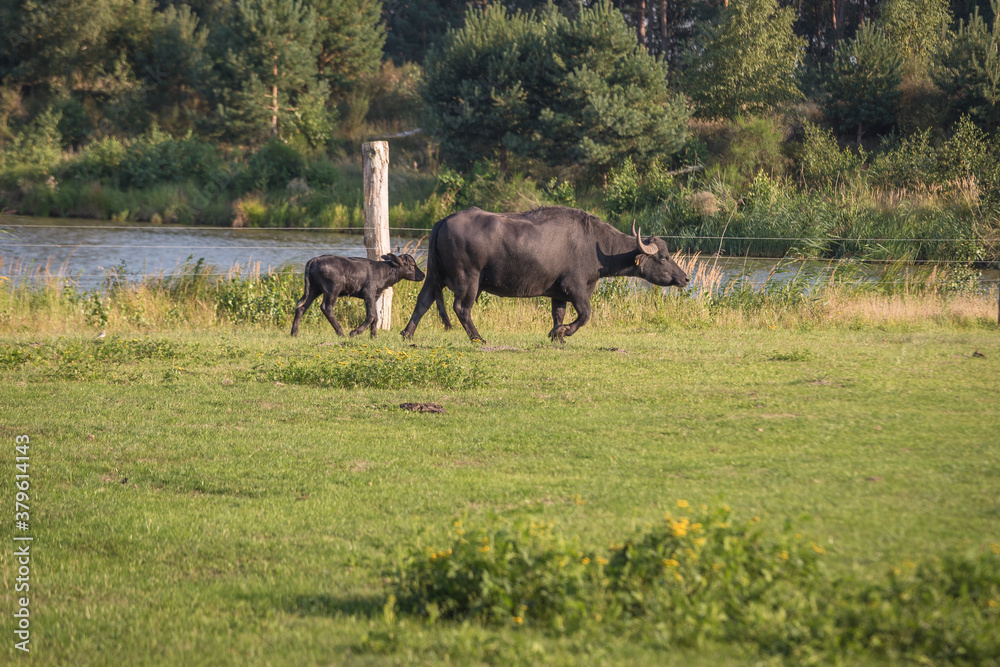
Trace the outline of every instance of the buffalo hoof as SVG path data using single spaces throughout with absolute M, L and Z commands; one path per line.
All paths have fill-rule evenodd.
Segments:
M 549 334 L 549 338 L 554 342 L 565 343 L 564 337 L 569 328 L 565 325 L 560 325 L 552 329 Z

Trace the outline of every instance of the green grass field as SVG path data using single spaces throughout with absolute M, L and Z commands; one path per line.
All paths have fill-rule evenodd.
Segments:
M 992 324 L 783 322 L 781 316 L 752 325 L 671 320 L 667 315 L 624 324 L 599 315 L 563 347 L 548 344 L 545 308 L 508 309 L 486 302 L 476 320 L 491 345 L 479 349 L 459 330 L 445 332 L 429 313 L 410 345 L 392 333 L 344 341 L 314 315 L 294 341 L 283 328 L 170 328 L 148 332 L 124 331 L 95 342 L 93 328 L 54 332 L 19 325 L 0 338 L 0 423 L 8 540 L 0 556 L 7 660 L 16 658 L 13 611 L 22 595 L 29 597 L 31 657 L 38 664 L 745 664 L 761 662 L 993 662 L 1000 660 L 1000 566 L 1000 337 Z M 588 553 L 603 564 L 615 547 L 656 526 L 682 506 L 731 506 L 734 523 L 759 525 L 765 541 L 789 528 L 814 551 L 825 580 L 849 589 L 894 580 L 892 572 L 961 557 L 986 568 L 986 589 L 960 592 L 952 620 L 939 618 L 947 587 L 925 586 L 916 601 L 905 590 L 893 604 L 916 604 L 920 618 L 901 640 L 887 630 L 867 638 L 815 641 L 789 634 L 776 643 L 710 632 L 682 635 L 662 612 L 630 617 L 592 591 L 582 591 L 574 625 L 546 618 L 501 624 L 476 615 L 441 619 L 397 604 L 400 575 L 411 562 L 456 540 L 456 524 L 480 532 L 524 522 L 548 523 L 568 553 Z M 15 438 L 30 436 L 30 593 L 15 593 Z M 965 630 L 938 652 L 928 654 L 926 637 L 936 622 Z M 444 414 L 404 411 L 406 402 L 440 404 Z M 977 646 L 962 655 L 962 636 Z M 858 613 L 879 606 L 868 597 Z M 399 323 L 410 308 L 396 305 Z

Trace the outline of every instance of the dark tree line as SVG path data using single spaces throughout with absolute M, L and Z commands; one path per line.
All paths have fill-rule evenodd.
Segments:
M 466 165 L 478 154 L 516 154 L 555 165 L 573 164 L 594 172 L 625 158 L 659 161 L 682 146 L 687 118 L 727 119 L 771 113 L 805 100 L 816 105 L 829 127 L 857 142 L 884 135 L 950 127 L 965 115 L 988 133 L 1000 122 L 1000 59 L 994 6 L 983 0 L 601 0 L 573 1 L 363 0 L 0 0 L 0 141 L 5 142 L 37 117 L 55 121 L 64 147 L 78 147 L 104 135 L 133 136 L 158 127 L 178 137 L 188 133 L 214 141 L 251 147 L 276 136 L 320 148 L 343 126 L 403 116 L 432 130 L 445 158 Z M 388 88 L 407 78 L 412 95 L 392 97 Z M 398 64 L 393 76 L 384 75 L 389 60 Z

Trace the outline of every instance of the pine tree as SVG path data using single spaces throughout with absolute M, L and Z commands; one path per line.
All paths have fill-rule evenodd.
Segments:
M 853 39 L 841 43 L 835 52 L 833 61 L 825 72 L 824 83 L 827 99 L 824 110 L 830 123 L 841 132 L 855 132 L 857 142 L 869 131 L 883 132 L 893 128 L 901 94 L 899 88 L 902 77 L 903 57 L 880 28 L 866 22 L 859 29 Z
M 499 158 L 506 169 L 506 153 L 512 142 L 526 134 L 532 115 L 533 98 L 544 61 L 546 38 L 544 27 L 530 15 L 518 12 L 510 13 L 500 4 L 469 10 L 463 28 L 449 31 L 438 46 L 432 48 L 427 57 L 422 95 L 428 110 L 428 130 L 439 142 L 442 157 L 451 164 L 464 168 L 480 158 Z
M 948 98 L 951 118 L 954 121 L 968 114 L 981 128 L 991 131 L 1000 126 L 1000 15 L 997 2 L 993 2 L 993 24 L 987 24 L 977 10 L 969 18 L 968 22 L 960 21 L 956 30 L 949 33 L 931 68 L 932 79 Z
M 500 4 L 469 11 L 464 28 L 450 31 L 428 57 L 422 93 L 429 112 L 428 128 L 440 143 L 442 157 L 460 169 L 483 157 L 498 157 L 503 169 L 508 153 L 542 159 L 551 166 L 573 167 L 591 177 L 629 156 L 642 165 L 675 152 L 686 138 L 686 103 L 668 90 L 666 68 L 641 47 L 619 12 L 606 3 L 597 3 L 571 19 L 559 13 L 552 4 L 536 14 L 510 13 Z
M 947 0 L 888 0 L 882 5 L 879 20 L 879 25 L 890 41 L 899 50 L 903 60 L 904 76 L 915 77 L 926 77 L 928 68 L 933 57 L 941 46 L 944 29 L 952 21 Z
M 317 62 L 320 46 L 317 37 L 318 18 L 316 10 L 301 0 L 237 0 L 221 40 L 226 47 L 218 62 L 213 92 L 219 101 L 219 117 L 225 133 L 242 140 L 257 140 L 308 131 L 314 141 L 321 140 L 329 128 L 329 121 L 323 118 L 329 91 L 327 84 L 319 78 Z
M 576 19 L 555 20 L 549 62 L 546 68 L 550 78 L 538 91 L 544 104 L 536 126 L 537 141 L 551 164 L 580 166 L 591 175 L 600 173 L 630 157 L 636 165 L 645 166 L 655 160 L 664 160 L 681 148 L 686 138 L 687 107 L 685 100 L 669 90 L 667 65 L 655 59 L 638 43 L 635 33 L 624 22 L 622 14 L 608 4 L 600 3 L 581 10 Z
M 381 4 L 376 0 L 310 0 L 317 13 L 317 39 L 319 43 L 318 64 L 319 73 L 329 84 L 331 91 L 335 94 L 349 90 L 378 70 L 386 38 L 385 29 L 381 22 Z
M 722 10 L 717 23 L 709 25 L 699 32 L 699 40 L 704 49 L 689 57 L 682 87 L 695 103 L 695 114 L 702 117 L 733 119 L 740 115 L 751 115 L 769 111 L 803 97 L 796 79 L 806 43 L 794 35 L 792 28 L 796 15 L 791 7 L 779 8 L 775 0 L 733 0 Z
M 199 114 L 204 112 L 203 101 L 197 93 L 211 66 L 206 54 L 208 30 L 187 5 L 171 6 L 154 15 L 151 29 L 145 39 L 134 45 L 134 70 L 145 89 L 145 104 L 159 126 L 176 134 L 192 129 Z

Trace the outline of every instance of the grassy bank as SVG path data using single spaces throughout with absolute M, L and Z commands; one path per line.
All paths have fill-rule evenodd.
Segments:
M 428 315 L 410 344 L 396 336 L 415 302 L 416 286 L 397 285 L 393 329 L 376 339 L 338 339 L 314 311 L 295 340 L 285 330 L 299 278 L 243 276 L 219 285 L 190 275 L 182 284 L 122 286 L 97 301 L 55 289 L 3 289 L 0 361 L 4 469 L 13 480 L 16 435 L 30 435 L 32 653 L 37 663 L 387 663 L 711 664 L 920 661 L 986 663 L 1000 659 L 995 631 L 1000 607 L 1000 522 L 996 514 L 995 378 L 1000 364 L 993 295 L 940 294 L 931 289 L 836 291 L 799 299 L 763 289 L 762 296 L 669 295 L 609 280 L 595 299 L 595 318 L 563 347 L 547 343 L 548 307 L 539 301 L 483 299 L 473 313 L 489 345 L 478 348 Z M 341 300 L 342 321 L 358 322 L 361 305 Z M 439 404 L 444 414 L 404 411 L 402 403 Z M 9 578 L 16 567 L 8 549 L 0 563 Z M 13 507 L 15 488 L 9 482 L 1 495 Z M 8 586 L 2 604 L 13 610 L 16 596 Z
M 692 279 L 686 290 L 660 290 L 624 277 L 600 281 L 592 301 L 595 324 L 614 327 L 659 326 L 697 330 L 719 325 L 750 328 L 903 327 L 920 330 L 928 326 L 991 327 L 996 321 L 996 284 L 980 284 L 979 274 L 960 265 L 884 265 L 876 275 L 862 264 L 838 263 L 825 272 L 808 274 L 776 265 L 768 276 L 753 281 L 748 274 L 724 275 L 716 259 L 692 255 L 675 257 Z M 301 266 L 263 273 L 258 265 L 237 265 L 226 271 L 200 261 L 189 261 L 175 273 L 138 279 L 110 270 L 101 288 L 86 291 L 42 268 L 0 264 L 0 333 L 37 332 L 56 334 L 105 329 L 125 334 L 194 329 L 224 329 L 235 326 L 290 328 L 293 304 L 302 296 Z M 500 332 L 511 330 L 547 332 L 551 325 L 549 301 L 544 299 L 508 300 L 482 294 L 473 317 Z M 420 285 L 404 281 L 394 287 L 393 331 L 399 331 L 410 316 Z M 357 299 L 339 299 L 335 309 L 341 322 L 360 322 L 363 318 L 363 304 Z M 316 305 L 304 314 L 303 326 L 315 329 L 329 327 Z M 437 319 L 431 312 L 425 322 Z

